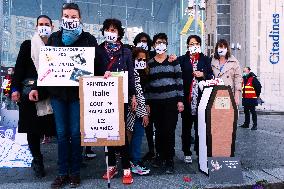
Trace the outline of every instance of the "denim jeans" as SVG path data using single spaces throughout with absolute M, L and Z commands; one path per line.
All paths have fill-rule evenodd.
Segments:
M 142 140 L 144 135 L 145 129 L 144 131 L 144 126 L 142 124 L 142 118 L 140 118 L 136 117 L 133 129 L 132 139 L 130 145 L 130 149 L 132 158 L 132 162 L 135 164 L 137 164 L 140 160 L 141 162 L 141 150 Z
M 58 159 L 59 175 L 62 176 L 68 175 L 69 173 L 73 176 L 80 176 L 80 167 L 82 158 L 81 151 L 80 128 L 80 108 L 79 101 L 75 101 L 69 102 L 53 98 L 51 102 L 54 113 L 55 118 L 57 135 L 58 145 Z

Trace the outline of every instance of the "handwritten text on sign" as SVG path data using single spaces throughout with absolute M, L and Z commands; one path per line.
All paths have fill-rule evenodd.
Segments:
M 51 47 L 47 46 L 45 47 L 41 47 L 39 59 L 38 81 L 37 82 L 39 86 L 79 86 L 79 77 L 88 75 L 93 77 L 94 67 L 95 47 Z
M 94 142 L 99 138 L 111 140 L 119 140 L 119 114 L 118 83 L 118 77 L 111 77 L 107 79 L 99 78 L 83 78 L 84 104 L 84 133 L 85 131 L 84 141 Z

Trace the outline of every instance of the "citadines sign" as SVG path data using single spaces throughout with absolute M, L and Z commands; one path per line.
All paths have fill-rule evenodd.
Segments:
M 269 34 L 269 38 L 271 39 L 272 43 L 272 49 L 271 47 L 269 57 L 269 61 L 271 64 L 275 64 L 279 63 L 280 59 L 280 15 L 276 13 L 275 13 L 273 14 L 272 15 L 272 30 Z

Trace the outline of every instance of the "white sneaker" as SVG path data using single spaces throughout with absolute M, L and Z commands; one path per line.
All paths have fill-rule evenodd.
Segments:
M 185 156 L 184 158 L 184 162 L 187 163 L 192 163 L 192 159 L 191 156 Z

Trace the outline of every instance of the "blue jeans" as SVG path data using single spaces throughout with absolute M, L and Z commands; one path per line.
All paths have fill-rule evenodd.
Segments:
M 68 102 L 54 98 L 50 100 L 54 113 L 55 118 L 57 135 L 58 145 L 58 157 L 59 175 L 62 176 L 68 175 L 69 171 L 72 176 L 80 176 L 80 167 L 82 158 L 81 151 L 80 128 L 80 108 L 79 101 Z
M 130 149 L 132 158 L 132 162 L 135 164 L 137 164 L 140 160 L 141 162 L 141 149 L 142 141 L 144 134 L 144 126 L 142 124 L 142 118 L 140 118 L 136 117 L 133 129 L 132 139 L 130 145 Z

